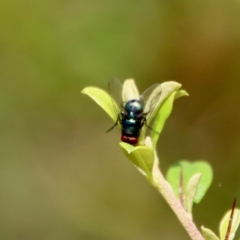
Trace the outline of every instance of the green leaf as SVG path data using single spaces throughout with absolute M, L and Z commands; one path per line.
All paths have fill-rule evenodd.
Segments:
M 178 83 L 173 81 L 167 81 L 169 82 L 164 82 L 161 84 L 156 88 L 153 91 L 149 97 L 146 103 L 146 107 L 145 110 L 148 111 L 147 106 L 151 106 L 153 100 L 156 96 L 161 90 L 160 97 L 157 102 L 155 107 L 151 113 L 148 119 L 149 124 L 150 123 L 156 115 L 161 107 L 164 101 L 174 92 L 178 90 L 181 86 L 182 85 Z
M 153 130 L 151 134 L 153 145 L 154 150 L 156 147 L 157 142 L 164 126 L 166 121 L 170 114 L 171 113 L 174 99 L 174 94 L 175 96 L 176 92 L 173 92 L 162 105 L 160 109 L 154 122 L 154 123 L 153 127 L 154 131 Z
M 183 90 L 178 90 L 181 86 L 182 85 L 176 82 L 171 81 L 162 83 L 158 88 L 156 88 L 150 96 L 148 102 L 151 102 L 154 97 L 155 97 L 154 92 L 159 92 L 159 88 L 161 88 L 161 96 L 159 100 L 159 102 L 153 112 L 149 118 L 149 123 L 156 115 L 153 126 L 154 131 L 151 132 L 151 135 L 153 144 L 153 148 L 155 149 L 158 139 L 161 133 L 165 123 L 170 114 L 172 110 L 174 99 L 175 99 L 182 96 L 187 96 L 187 92 Z
M 175 99 L 176 99 L 183 96 L 189 96 L 189 94 L 184 90 L 178 90 L 176 94 L 175 95 Z
M 115 105 L 115 109 L 119 109 L 120 112 L 120 110 L 118 106 L 107 92 L 99 88 L 95 87 L 87 87 L 82 90 L 82 93 L 88 96 L 94 100 L 113 120 L 115 123 L 117 119 L 117 117 L 113 109 L 114 109 L 113 104 Z
M 181 86 L 182 85 L 178 83 L 173 81 L 169 81 L 161 84 L 154 89 L 148 98 L 146 104 L 145 102 L 144 112 L 147 112 L 152 111 L 147 120 L 149 126 L 151 122 L 156 116 L 160 110 L 162 105 L 164 102 L 173 92 L 178 90 Z M 142 141 L 141 137 L 142 138 L 145 138 L 147 128 L 145 126 L 141 131 L 140 140 Z M 158 94 L 160 94 L 160 96 L 158 100 L 159 101 L 155 103 L 155 107 L 152 109 L 151 110 L 152 103 Z M 158 137 L 157 138 L 159 137 L 160 133 L 161 132 L 156 129 L 155 130 L 153 125 L 153 127 L 154 131 L 151 131 L 156 133 Z M 157 120 L 153 121 L 156 122 L 156 121 Z
M 171 186 L 177 198 L 178 197 L 179 198 L 179 188 L 180 172 L 182 167 L 183 177 L 183 192 L 186 196 L 186 191 L 187 185 L 191 177 L 196 174 L 199 173 L 201 174 L 201 178 L 198 186 L 197 191 L 194 197 L 194 201 L 195 203 L 199 203 L 205 194 L 210 185 L 212 181 L 212 171 L 211 167 L 207 162 L 201 161 L 189 162 L 183 160 L 169 168 L 168 172 L 167 173 L 167 179 Z
M 231 212 L 233 210 L 229 210 L 223 217 L 220 223 L 219 230 L 220 234 L 220 238 L 221 240 L 225 240 L 225 238 L 229 223 Z M 233 215 L 231 228 L 229 238 L 228 240 L 232 240 L 233 239 L 238 228 L 240 223 L 240 209 L 237 209 L 237 207 L 234 211 L 234 215 Z
M 205 240 L 219 240 L 219 239 L 215 234 L 215 233 L 210 230 L 211 229 L 206 228 L 203 226 L 202 225 L 201 229 L 204 239 Z
M 152 149 L 148 147 L 144 146 L 139 146 L 135 147 L 129 144 L 122 142 L 120 142 L 120 145 L 124 153 L 129 160 L 139 169 L 141 173 L 145 175 L 151 183 L 153 183 L 152 170 L 153 170 L 154 158 L 154 153 Z

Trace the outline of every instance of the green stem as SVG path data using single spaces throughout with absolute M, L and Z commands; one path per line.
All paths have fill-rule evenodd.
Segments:
M 175 196 L 170 185 L 168 183 L 159 169 L 158 164 L 158 158 L 156 153 L 155 155 L 155 165 L 153 169 L 153 174 L 154 182 L 155 186 L 165 199 L 174 212 L 185 229 L 189 235 L 192 240 L 204 240 L 203 236 L 201 234 L 192 220 L 181 204 L 180 202 Z

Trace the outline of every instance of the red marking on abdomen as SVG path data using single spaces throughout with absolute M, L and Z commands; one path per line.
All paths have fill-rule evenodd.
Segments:
M 134 145 L 138 143 L 138 138 L 134 137 L 131 137 L 122 135 L 121 138 L 122 141 L 130 144 Z

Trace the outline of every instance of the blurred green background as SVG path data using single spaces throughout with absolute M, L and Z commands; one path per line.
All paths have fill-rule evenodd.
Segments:
M 168 167 L 180 159 L 207 159 L 214 168 L 214 182 L 202 202 L 194 208 L 194 218 L 198 226 L 204 225 L 218 233 L 218 224 L 225 211 L 230 207 L 235 196 L 240 200 L 240 1 L 207 0 L 199 1 L 184 0 L 180 1 L 123 0 L 119 1 L 103 0 L 97 1 L 15 0 L 1 0 L 0 17 L 0 182 L 0 239 L 21 240 L 31 239 L 58 240 L 115 240 L 176 239 L 181 240 L 189 238 L 163 199 L 145 180 L 125 158 L 118 145 L 120 133 L 117 128 L 106 135 L 105 131 L 113 124 L 108 116 L 91 100 L 79 92 L 86 86 L 92 85 L 107 89 L 108 78 L 116 75 L 121 81 L 130 77 L 135 79 L 141 91 L 156 82 L 171 80 L 179 81 L 191 96 L 176 101 L 172 114 L 165 127 L 158 144 L 158 149 L 161 160 L 161 168 L 165 174 Z

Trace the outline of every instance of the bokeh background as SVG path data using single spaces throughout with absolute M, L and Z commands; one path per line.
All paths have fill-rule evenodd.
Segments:
M 0 239 L 21 240 L 31 239 L 42 240 L 101 240 L 190 239 L 163 199 L 145 180 L 124 156 L 118 145 L 120 133 L 117 128 L 106 135 L 105 131 L 113 124 L 108 116 L 91 100 L 80 93 L 83 88 L 90 85 L 107 89 L 108 78 L 116 75 L 121 81 L 130 77 L 135 79 L 141 92 L 153 83 L 171 80 L 179 81 L 191 96 L 176 100 L 172 114 L 165 127 L 158 144 L 158 151 L 161 158 L 161 169 L 165 173 L 170 165 L 181 159 L 197 160 L 206 159 L 214 168 L 214 181 L 206 196 L 199 205 L 194 207 L 194 218 L 198 226 L 204 225 L 217 233 L 219 220 L 230 207 L 234 198 L 240 199 L 240 4 L 239 0 L 210 0 L 196 1 L 184 0 L 180 1 L 128 0 L 117 1 L 105 0 L 96 1 L 92 0 L 44 0 L 40 1 L 32 0 L 1 0 L 0 18 Z

